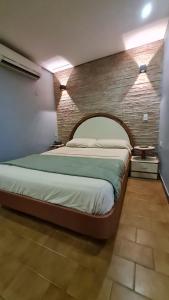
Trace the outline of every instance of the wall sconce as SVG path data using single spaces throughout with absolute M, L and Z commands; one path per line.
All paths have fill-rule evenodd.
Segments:
M 60 90 L 63 91 L 67 89 L 66 86 L 67 85 L 60 85 Z
M 139 73 L 146 73 L 147 71 L 147 65 L 145 63 L 144 65 L 140 65 L 139 69 Z

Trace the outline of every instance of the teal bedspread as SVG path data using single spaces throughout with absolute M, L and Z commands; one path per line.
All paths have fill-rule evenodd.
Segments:
M 114 189 L 115 193 L 115 198 L 117 198 L 120 192 L 121 188 L 121 179 L 124 173 L 124 164 L 122 160 L 116 159 L 108 159 L 88 157 L 79 157 L 61 156 L 45 155 L 35 154 L 26 157 L 14 160 L 3 162 L 3 164 L 14 166 L 42 171 L 63 174 L 77 176 L 87 177 L 101 179 L 105 180 L 111 183 Z

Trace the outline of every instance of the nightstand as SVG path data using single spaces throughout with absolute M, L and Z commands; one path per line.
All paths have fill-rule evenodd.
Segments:
M 132 156 L 131 161 L 131 171 L 130 173 L 131 177 L 145 178 L 150 179 L 156 179 L 158 178 L 158 174 L 159 160 L 157 157 L 152 157 L 148 156 L 144 159 L 140 159 L 142 158 L 139 156 Z
M 51 145 L 50 145 L 48 150 L 52 150 L 57 149 L 64 146 L 64 144 L 53 144 Z

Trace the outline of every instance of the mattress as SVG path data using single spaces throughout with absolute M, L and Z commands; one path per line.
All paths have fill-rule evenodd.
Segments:
M 51 173 L 6 165 L 0 165 L 0 189 L 10 192 L 26 196 L 75 209 L 91 214 L 104 214 L 110 211 L 114 204 L 114 191 L 112 185 L 107 181 L 99 179 L 73 176 Z M 129 155 L 129 151 L 126 149 L 79 148 L 78 148 L 64 147 L 43 153 L 42 155 L 48 154 L 52 155 L 77 156 L 91 157 L 112 158 L 121 159 L 126 165 Z

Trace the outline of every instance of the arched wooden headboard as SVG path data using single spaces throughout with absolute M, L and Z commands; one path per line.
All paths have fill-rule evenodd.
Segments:
M 134 143 L 132 135 L 130 130 L 126 124 L 123 121 L 116 117 L 110 114 L 106 113 L 94 113 L 96 114 L 91 114 L 84 117 L 75 125 L 70 135 L 69 139 L 78 138 L 86 138 L 113 139 L 125 139 L 129 141 L 132 146 L 134 146 Z

